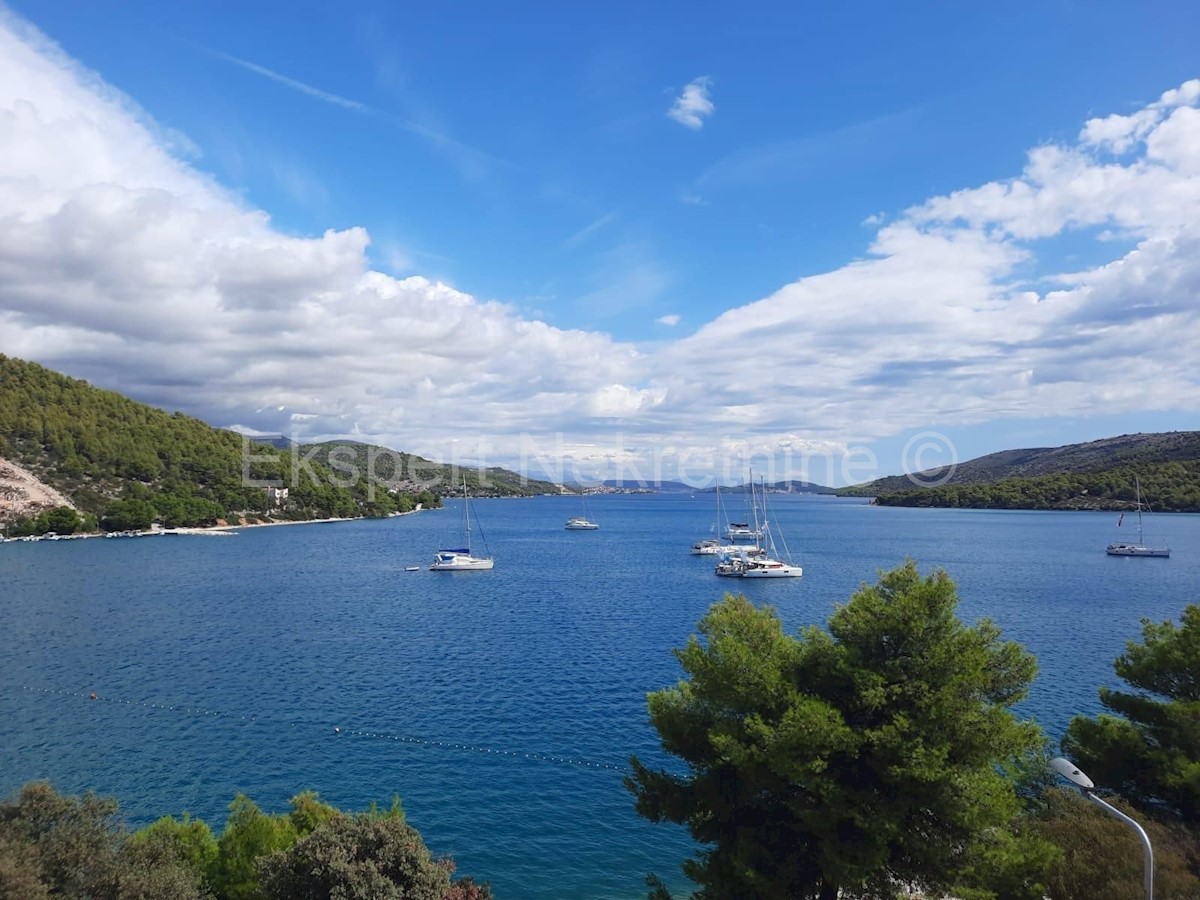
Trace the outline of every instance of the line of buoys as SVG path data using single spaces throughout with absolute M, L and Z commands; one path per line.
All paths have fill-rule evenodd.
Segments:
M 346 729 L 346 735 L 398 742 L 407 744 L 490 754 L 495 756 L 544 762 L 596 770 L 605 770 L 628 773 L 627 767 L 575 758 L 542 753 L 494 749 L 475 745 L 429 739 L 397 734 Z M 94 691 L 84 692 L 47 688 L 39 688 L 23 685 L 21 689 L 27 692 L 78 698 L 126 706 L 185 713 L 196 715 L 218 717 L 231 721 L 259 722 L 257 715 L 234 715 L 212 710 L 99 695 Z M 341 726 L 333 726 L 333 735 L 342 735 Z M 295 727 L 298 722 L 290 722 L 288 727 Z

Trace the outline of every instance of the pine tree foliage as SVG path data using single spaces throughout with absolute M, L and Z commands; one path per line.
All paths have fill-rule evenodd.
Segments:
M 685 647 L 675 652 L 686 676 L 678 685 L 649 695 L 649 714 L 667 752 L 686 764 L 686 774 L 649 769 L 635 758 L 627 785 L 636 796 L 638 812 L 651 820 L 684 823 L 704 849 L 684 866 L 703 900 L 778 900 L 784 898 L 893 897 L 901 884 L 977 897 L 996 896 L 987 884 L 1006 881 L 1005 896 L 1041 898 L 1038 876 L 1054 853 L 1045 842 L 1012 827 L 1021 807 L 1007 769 L 1042 746 L 1043 738 L 1035 724 L 1018 721 L 1009 708 L 1024 695 L 1037 667 L 1032 657 L 987 621 L 969 627 L 956 618 L 956 587 L 943 571 L 923 578 L 911 561 L 864 587 L 832 615 L 827 632 L 813 626 L 789 636 L 771 608 L 757 609 L 743 596 L 729 596 L 711 609 Z

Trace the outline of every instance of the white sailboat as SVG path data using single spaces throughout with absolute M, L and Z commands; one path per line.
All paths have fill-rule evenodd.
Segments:
M 689 552 L 693 555 L 715 555 L 722 556 L 726 554 L 735 552 L 744 548 L 740 545 L 725 543 L 714 537 L 699 540 L 692 544 Z M 713 529 L 713 533 L 718 533 L 722 526 L 723 512 L 719 481 L 716 486 L 716 520 Z
M 753 520 L 753 527 L 750 522 L 728 522 L 725 533 L 727 538 L 734 543 L 742 541 L 758 543 L 764 536 L 758 521 L 758 513 L 754 498 L 754 487 L 751 474 L 748 484 L 751 510 Z
M 1140 493 L 1140 481 L 1135 477 L 1135 485 L 1137 509 L 1137 542 L 1125 541 L 1120 541 L 1109 544 L 1106 550 L 1106 555 L 1115 556 L 1149 557 L 1158 558 L 1170 558 L 1170 549 L 1165 543 L 1160 546 L 1146 545 L 1143 532 L 1142 503 Z M 1118 528 L 1123 524 L 1124 514 L 1121 515 L 1118 521 Z
M 468 571 L 491 570 L 495 563 L 490 555 L 477 557 L 472 554 L 471 539 L 470 504 L 465 475 L 463 481 L 463 503 L 465 542 L 465 548 L 439 549 L 436 553 L 434 562 L 429 567 L 431 571 Z M 487 548 L 486 539 L 484 539 L 485 551 Z M 483 538 L 482 529 L 479 535 Z
M 582 515 L 573 516 L 568 519 L 565 525 L 565 530 L 596 530 L 600 528 L 599 524 L 592 520 L 590 517 L 585 494 L 581 492 L 581 497 Z

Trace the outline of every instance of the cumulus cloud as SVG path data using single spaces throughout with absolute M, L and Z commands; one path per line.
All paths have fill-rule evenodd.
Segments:
M 1200 372 L 1193 360 L 1200 338 L 1200 172 L 1196 148 L 1200 146 L 1200 82 L 1189 82 L 1115 124 L 1110 119 L 1089 121 L 1076 144 L 1035 147 L 1021 175 L 929 199 L 877 230 L 868 257 L 833 271 L 802 279 L 757 302 L 730 311 L 659 354 L 660 367 L 683 372 L 705 359 L 705 378 L 669 377 L 671 406 L 682 409 L 704 398 L 714 406 L 714 418 L 737 417 L 750 432 L 800 426 L 808 434 L 875 435 L 918 427 L 924 422 L 965 424 L 1012 417 L 1075 416 L 1150 410 L 1200 409 Z M 1096 238 L 1098 249 L 1115 255 L 1102 265 L 1082 272 L 1047 273 L 1042 241 L 1070 232 L 1086 235 L 1089 230 L 1126 239 L 1119 245 Z M 756 378 L 744 378 L 746 360 L 728 351 L 732 347 L 754 347 Z M 1130 158 L 1115 162 L 1114 146 Z
M 417 274 L 402 278 L 371 270 L 371 235 L 359 227 L 306 236 L 289 235 L 178 156 L 179 140 L 150 121 L 138 108 L 24 24 L 0 19 L 0 350 L 214 422 L 308 437 L 351 434 L 440 458 L 512 464 L 527 450 L 521 432 L 543 437 L 535 449 L 591 467 L 638 466 L 667 473 L 762 455 L 843 454 L 848 446 L 935 422 L 944 428 L 996 419 L 1200 409 L 1200 153 L 1200 80 L 1174 88 L 1139 111 L 1090 120 L 1074 142 L 1036 147 L 1017 175 L 947 194 L 869 222 L 873 237 L 864 257 L 729 310 L 682 338 L 641 347 L 595 332 L 557 328 Z M 612 261 L 630 277 L 596 284 L 587 301 L 649 305 L 671 279 L 629 249 Z M 1094 240 L 1102 264 L 1063 272 L 1046 241 L 1068 233 Z
M 702 75 L 686 85 L 667 112 L 668 117 L 689 129 L 698 130 L 703 127 L 705 118 L 713 114 L 715 107 L 710 97 L 711 79 Z
M 150 401 L 186 409 L 216 423 L 238 423 L 264 431 L 374 434 L 406 446 L 435 445 L 456 428 L 516 432 L 639 406 L 595 399 L 601 386 L 610 391 L 638 371 L 640 353 L 601 334 L 560 329 L 522 318 L 504 304 L 484 302 L 422 277 L 395 278 L 367 267 L 368 234 L 361 227 L 298 238 L 274 229 L 265 213 L 251 208 L 171 154 L 131 101 L 99 82 L 36 32 L 7 20 L 0 29 L 0 223 L 0 350 L 47 364 Z
M 679 324 L 682 318 L 679 314 L 672 313 L 661 316 L 655 319 L 655 323 L 670 327 L 674 327 Z

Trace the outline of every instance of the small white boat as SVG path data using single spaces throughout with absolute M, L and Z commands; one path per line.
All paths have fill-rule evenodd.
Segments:
M 462 571 L 489 570 L 494 567 L 494 560 L 490 558 L 473 557 L 468 547 L 459 549 L 439 550 L 435 556 L 435 560 L 430 566 L 430 571 Z
M 1145 543 L 1143 532 L 1142 509 L 1142 503 L 1140 495 L 1140 482 L 1135 476 L 1135 483 L 1137 510 L 1137 541 L 1120 541 L 1109 544 L 1106 550 L 1106 555 L 1115 556 L 1169 558 L 1171 549 L 1165 543 L 1160 546 L 1149 545 Z M 1124 514 L 1118 519 L 1118 528 L 1123 524 Z
M 413 572 L 420 571 L 420 566 L 406 566 L 405 569 L 406 572 Z
M 472 554 L 471 540 L 470 502 L 464 475 L 463 481 L 464 511 L 464 528 L 466 540 L 466 548 L 438 549 L 434 561 L 429 567 L 431 571 L 468 571 L 491 570 L 495 564 L 491 556 L 477 557 Z M 480 529 L 482 539 L 482 529 Z

